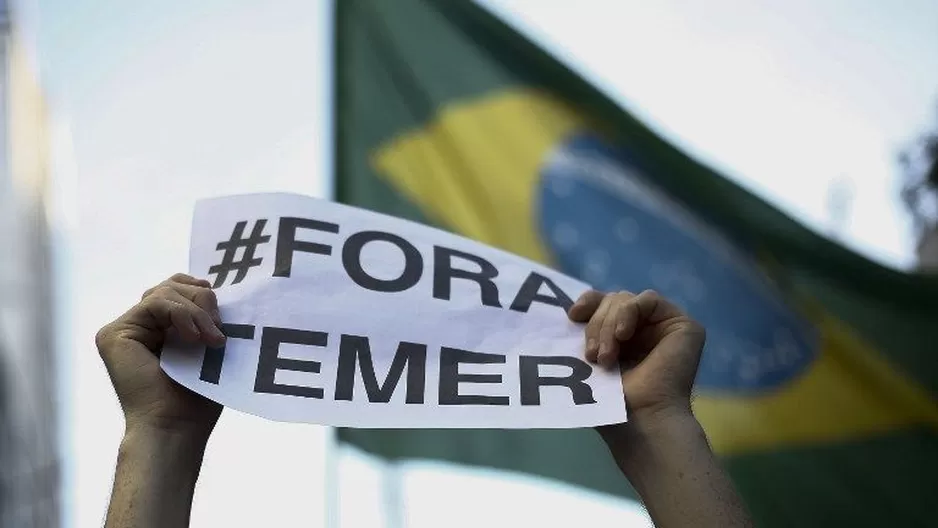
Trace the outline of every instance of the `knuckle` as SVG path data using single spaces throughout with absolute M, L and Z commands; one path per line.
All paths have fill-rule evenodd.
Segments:
M 194 301 L 201 306 L 215 306 L 217 303 L 217 298 L 216 294 L 213 290 L 206 288 L 200 288 L 196 293 L 194 297 Z
M 175 288 L 169 284 L 163 283 L 155 287 L 150 297 L 167 298 L 176 292 Z
M 104 354 L 105 350 L 108 348 L 110 343 L 112 342 L 115 335 L 113 322 L 105 325 L 96 332 L 95 337 L 95 344 L 100 354 Z
M 137 310 L 146 313 L 156 313 L 165 307 L 167 303 L 171 302 L 165 295 L 165 294 L 158 289 L 154 291 L 154 293 L 142 300 L 136 307 Z
M 175 273 L 167 280 L 174 282 L 183 282 L 195 280 L 194 278 L 187 274 L 183 273 Z
M 598 334 L 602 327 L 603 319 L 596 317 L 592 317 L 586 327 L 586 333 L 590 335 Z
M 647 298 L 651 300 L 658 300 L 662 299 L 661 294 L 657 291 L 653 289 L 646 289 L 641 292 L 640 296 Z
M 159 302 L 155 289 L 151 294 L 146 296 L 137 304 L 136 308 L 146 310 L 148 309 L 158 302 Z
M 590 289 L 581 294 L 578 298 L 576 304 L 590 304 L 597 299 L 601 299 L 604 294 L 594 289 Z

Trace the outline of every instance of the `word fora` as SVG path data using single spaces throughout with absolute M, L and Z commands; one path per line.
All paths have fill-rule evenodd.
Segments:
M 342 265 L 349 278 L 361 287 L 374 292 L 395 293 L 410 289 L 420 281 L 424 272 L 424 257 L 414 244 L 399 235 L 379 230 L 368 230 L 354 233 L 345 240 L 341 250 Z M 454 280 L 466 280 L 476 283 L 479 287 L 482 305 L 501 308 L 498 288 L 494 280 L 500 274 L 496 266 L 483 257 L 448 247 L 434 245 L 432 257 L 432 297 L 442 300 L 450 300 Z M 254 256 L 255 248 L 270 241 L 270 235 L 263 234 L 267 219 L 260 219 L 255 222 L 250 236 L 245 236 L 247 221 L 237 222 L 229 240 L 217 244 L 217 250 L 224 251 L 222 261 L 209 268 L 209 274 L 216 275 L 214 287 L 223 286 L 230 272 L 236 272 L 232 284 L 240 283 L 252 267 L 260 266 L 264 259 Z M 292 271 L 294 256 L 297 252 L 332 256 L 333 246 L 297 239 L 298 229 L 311 230 L 334 234 L 341 232 L 338 224 L 306 218 L 280 217 L 278 224 L 273 277 L 288 278 Z M 534 301 L 568 310 L 574 301 L 549 278 L 532 271 L 524 280 L 508 309 L 526 313 Z M 404 260 L 404 267 L 399 276 L 389 279 L 374 277 L 362 265 L 361 257 L 364 247 L 373 242 L 387 242 L 399 250 Z M 244 248 L 240 260 L 235 260 L 238 248 Z M 540 293 L 545 286 L 550 293 Z M 467 264 L 477 269 L 465 269 Z
M 337 401 L 353 401 L 356 374 L 360 373 L 368 400 L 372 403 L 388 403 L 406 371 L 405 403 L 410 404 L 425 403 L 427 353 L 428 345 L 409 342 L 400 342 L 384 380 L 379 382 L 372 356 L 369 339 L 363 336 L 340 334 L 335 388 L 332 397 Z M 324 388 L 276 383 L 275 379 L 277 371 L 289 371 L 319 374 L 323 364 L 317 361 L 282 358 L 279 354 L 281 345 L 285 344 L 326 347 L 330 336 L 324 332 L 275 327 L 262 327 L 259 358 L 253 391 L 257 393 L 279 394 L 306 398 L 325 399 Z M 596 404 L 590 385 L 586 383 L 593 370 L 586 362 L 575 357 L 561 356 L 537 356 L 519 355 L 520 404 L 524 406 L 541 405 L 541 388 L 550 386 L 567 387 L 575 405 Z M 509 396 L 471 395 L 463 391 L 465 384 L 503 384 L 503 375 L 496 373 L 481 374 L 460 372 L 460 365 L 506 365 L 506 355 L 474 352 L 443 346 L 440 350 L 438 401 L 440 405 L 510 406 Z M 223 348 L 206 348 L 199 378 L 205 383 L 219 384 L 225 352 Z M 223 324 L 223 331 L 229 338 L 254 340 L 256 326 L 241 324 Z M 570 372 L 565 376 L 543 376 L 539 369 L 543 366 L 566 367 Z

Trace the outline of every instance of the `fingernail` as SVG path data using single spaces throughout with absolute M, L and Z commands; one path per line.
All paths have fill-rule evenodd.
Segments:
M 596 343 L 595 339 L 589 339 L 587 342 L 587 346 L 586 348 L 587 352 L 594 352 L 596 349 Z
M 607 343 L 602 343 L 600 346 L 598 356 L 599 361 L 602 362 L 609 352 L 608 348 L 609 348 Z

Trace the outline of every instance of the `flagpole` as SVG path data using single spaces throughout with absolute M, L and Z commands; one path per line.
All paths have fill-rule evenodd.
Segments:
M 403 487 L 403 472 L 399 462 L 395 461 L 382 463 L 381 479 L 383 506 L 386 521 L 385 524 L 386 528 L 407 528 L 405 499 Z
M 341 528 L 340 511 L 341 503 L 339 473 L 339 445 L 337 431 L 335 427 L 327 427 L 325 432 L 324 453 L 324 528 Z
M 332 46 L 323 55 L 326 63 L 324 69 L 331 73 L 331 82 L 327 82 L 323 104 L 332 121 L 326 125 L 326 134 L 332 137 L 332 149 L 327 151 L 323 165 L 324 173 L 332 176 L 320 180 L 327 184 L 324 190 L 321 186 L 325 198 L 336 200 L 338 165 L 338 105 L 338 76 L 337 71 L 339 47 L 338 41 L 339 37 L 337 30 L 340 0 L 324 3 L 325 18 L 331 21 L 331 39 L 327 36 L 323 46 Z M 325 519 L 324 528 L 340 528 L 341 523 L 340 512 L 341 507 L 338 428 L 326 427 L 324 462 Z

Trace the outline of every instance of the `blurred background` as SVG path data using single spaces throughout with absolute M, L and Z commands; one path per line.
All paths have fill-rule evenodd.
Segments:
M 349 161 L 336 159 L 335 132 L 343 108 L 350 114 L 348 130 L 368 127 L 367 112 L 395 115 L 393 95 L 368 107 L 354 82 L 375 83 L 374 93 L 385 93 L 354 58 L 362 29 L 348 29 L 347 55 L 339 52 L 335 1 L 296 0 L 9 0 L 1 3 L 0 218 L 0 526 L 79 527 L 102 525 L 122 429 L 121 413 L 93 344 L 94 331 L 133 304 L 147 287 L 186 267 L 192 205 L 201 197 L 261 191 L 287 191 L 343 200 L 375 208 Z M 912 287 L 929 266 L 938 268 L 934 158 L 937 144 L 928 136 L 938 128 L 938 3 L 931 1 L 826 0 L 689 2 L 684 0 L 478 0 L 480 11 L 566 67 L 564 74 L 594 88 L 582 97 L 616 105 L 665 141 L 745 191 L 773 206 L 822 238 L 848 249 L 860 276 Z M 195 501 L 192 526 L 249 525 L 426 527 L 440 525 L 651 526 L 641 506 L 629 497 L 517 471 L 432 460 L 393 462 L 367 442 L 324 427 L 276 423 L 226 411 L 211 441 Z M 416 21 L 431 2 L 348 0 L 348 21 L 363 13 L 380 31 L 427 93 L 429 120 L 448 103 L 438 92 L 447 79 L 421 77 L 429 68 L 412 46 L 470 48 L 451 68 L 504 70 L 515 48 L 479 44 L 488 33 L 440 17 L 440 29 L 414 30 L 411 42 L 401 35 L 410 9 Z M 864 508 L 905 509 L 896 519 L 938 519 L 933 500 L 909 504 L 839 473 L 832 502 Z M 888 425 L 923 428 L 924 471 L 935 467 L 935 379 L 930 377 L 907 421 Z M 734 467 L 734 477 L 752 488 L 783 466 L 760 466 L 758 475 Z M 342 106 L 336 103 L 335 57 L 350 63 L 340 85 L 349 89 Z M 897 370 L 921 363 L 934 373 L 934 341 Z M 924 322 L 937 313 L 925 300 L 914 316 L 893 309 L 895 317 Z M 795 502 L 761 510 L 762 514 L 815 507 Z M 549 88 L 551 75 L 537 70 L 529 78 Z M 817 514 L 818 525 L 839 525 L 829 512 Z M 349 136 L 345 155 L 354 156 L 358 144 Z M 441 33 L 440 42 L 420 38 Z M 887 311 L 892 304 L 870 300 Z

